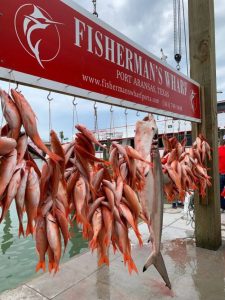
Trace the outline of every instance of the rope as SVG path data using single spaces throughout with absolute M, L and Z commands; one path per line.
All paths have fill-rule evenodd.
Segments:
M 181 13 L 180 4 L 180 0 L 178 0 L 178 40 L 179 44 L 178 53 L 181 54 Z
M 78 125 L 79 123 L 77 111 L 77 104 L 79 103 L 75 103 L 76 99 L 76 98 L 75 96 L 72 102 L 73 106 L 73 119 L 72 134 L 72 139 L 75 133 L 75 113 L 76 115 L 76 121 Z
M 178 141 L 180 141 L 180 120 L 178 120 Z
M 189 65 L 188 61 L 187 48 L 187 44 L 186 29 L 186 21 L 185 16 L 184 5 L 184 1 L 182 0 L 183 16 L 183 22 L 184 32 L 185 48 L 186 65 L 187 67 L 187 77 L 189 74 Z
M 173 0 L 173 6 L 174 22 L 174 56 L 177 52 L 177 12 L 176 8 L 177 8 L 176 0 Z
M 174 124 L 174 119 L 172 119 L 172 134 L 174 138 L 174 129 L 175 131 Z
M 125 116 L 125 120 L 126 132 L 126 139 L 128 136 L 128 130 L 127 117 L 128 113 L 126 108 L 124 112 Z
M 174 58 L 177 63 L 177 67 L 176 65 L 177 70 L 180 70 L 180 63 L 182 55 L 181 54 L 181 11 L 180 0 L 173 0 L 173 4 L 174 22 Z
M 98 121 L 97 108 L 96 101 L 94 104 L 94 124 L 95 134 L 97 131 L 97 136 L 99 140 L 99 134 L 98 125 Z
M 52 124 L 51 109 L 51 102 L 53 99 L 54 98 L 50 98 L 51 92 L 51 90 L 47 96 L 47 99 L 49 103 L 49 142 L 50 140 L 50 133 L 52 128 Z
M 110 138 L 111 140 L 113 135 L 114 135 L 115 136 L 114 121 L 114 115 L 113 117 L 114 113 L 113 115 L 114 109 L 113 111 L 113 107 L 111 104 L 110 111 Z M 114 134 L 113 134 L 112 129 L 113 127 L 114 131 Z
M 165 136 L 167 133 L 167 117 L 165 117 L 165 120 L 164 131 Z
M 186 121 L 184 121 L 184 138 L 186 138 L 187 134 L 186 125 Z

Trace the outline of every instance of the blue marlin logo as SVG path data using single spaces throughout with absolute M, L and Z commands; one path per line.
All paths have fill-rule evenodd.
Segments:
M 44 67 L 41 60 L 39 50 L 40 44 L 42 40 L 40 39 L 35 43 L 37 44 L 32 44 L 31 37 L 33 32 L 38 29 L 46 29 L 48 26 L 53 25 L 61 24 L 63 23 L 56 22 L 49 19 L 45 16 L 43 14 L 35 5 L 33 5 L 34 9 L 33 13 L 29 15 L 26 15 L 23 24 L 23 30 L 25 35 L 27 39 L 28 44 L 32 52 L 40 65 L 41 65 L 43 69 Z

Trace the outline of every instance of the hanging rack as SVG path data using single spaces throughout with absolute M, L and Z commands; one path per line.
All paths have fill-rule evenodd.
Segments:
M 111 104 L 110 111 L 110 139 L 113 139 L 111 138 L 115 135 L 115 131 L 113 134 L 112 130 L 114 127 L 114 113 L 113 115 L 114 112 L 113 107 Z
M 15 90 L 19 93 L 22 91 L 19 91 L 19 84 L 20 83 L 16 82 L 16 86 Z
M 50 140 L 50 132 L 52 127 L 51 112 L 51 102 L 53 99 L 54 98 L 50 98 L 51 92 L 50 90 L 48 96 L 47 94 L 47 99 L 49 103 L 49 142 Z
M 160 50 L 162 55 L 161 58 L 161 59 L 163 62 L 167 62 L 167 58 L 168 58 L 164 53 L 162 47 L 161 50 Z
M 77 109 L 77 105 L 78 103 L 76 102 L 76 98 L 75 95 L 73 101 L 72 99 L 73 109 L 73 119 L 72 134 L 72 139 L 75 133 L 75 113 L 76 115 L 76 120 L 77 124 L 79 123 Z
M 126 132 L 126 139 L 128 136 L 128 130 L 127 119 L 128 111 L 127 113 L 127 108 L 125 108 L 124 112 L 125 116 L 125 120 Z
M 97 2 L 96 4 L 97 0 L 92 0 L 93 6 L 93 16 L 94 14 L 97 18 L 98 16 L 98 14 L 96 8 L 96 6 Z
M 98 125 L 98 121 L 97 108 L 97 104 L 95 100 L 94 105 L 94 120 L 95 118 L 94 123 L 94 130 L 96 134 L 97 132 L 97 136 L 99 140 L 99 134 Z

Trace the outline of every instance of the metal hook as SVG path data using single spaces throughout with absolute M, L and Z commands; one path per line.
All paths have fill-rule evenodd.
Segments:
M 138 117 L 140 116 L 140 112 L 138 110 L 136 113 L 137 118 Z
M 74 102 L 76 101 L 76 97 L 75 96 L 72 102 L 72 103 L 75 107 L 78 103 Z
M 111 112 L 113 112 L 113 106 L 111 104 L 110 111 Z
M 18 92 L 20 92 L 18 88 L 19 88 L 19 85 L 17 81 L 15 90 Z
M 54 98 L 50 98 L 51 92 L 50 90 L 48 96 L 47 94 L 47 99 L 48 101 L 52 101 L 53 99 Z
M 94 104 L 94 108 L 96 111 L 97 107 L 97 104 L 95 100 Z
M 126 107 L 124 113 L 126 116 L 128 114 L 127 109 Z

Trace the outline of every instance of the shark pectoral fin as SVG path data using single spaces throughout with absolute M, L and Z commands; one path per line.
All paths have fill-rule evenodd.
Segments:
M 170 290 L 171 288 L 171 284 L 168 275 L 165 265 L 164 260 L 162 256 L 161 252 L 160 252 L 157 254 L 153 252 L 152 252 L 148 259 L 147 260 L 143 268 L 143 272 L 145 272 L 149 266 L 154 265 L 157 270 L 163 279 L 166 284 L 166 285 Z

